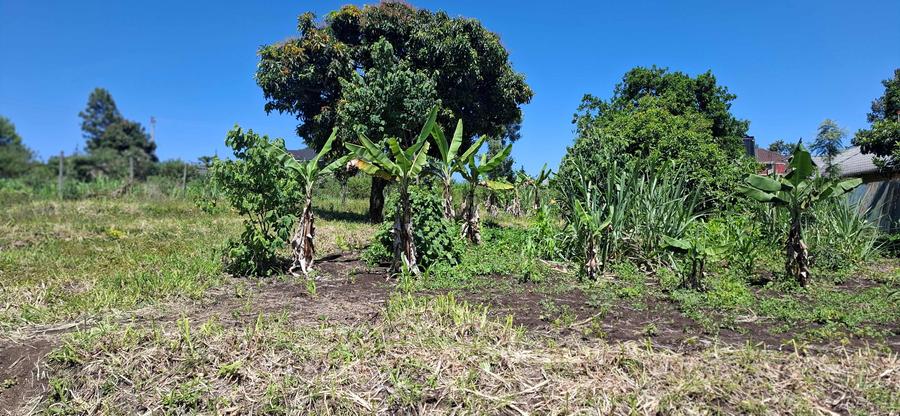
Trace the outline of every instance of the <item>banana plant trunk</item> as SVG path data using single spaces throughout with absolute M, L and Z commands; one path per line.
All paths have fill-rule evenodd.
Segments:
M 394 225 L 394 263 L 393 268 L 396 272 L 404 267 L 412 273 L 418 276 L 419 272 L 413 234 L 411 210 L 407 183 L 402 183 L 400 187 L 400 198 L 401 208 L 397 213 Z
M 536 185 L 534 188 L 534 199 L 533 210 L 537 212 L 540 208 L 540 206 L 541 200 L 538 186 Z
M 293 264 L 289 270 L 292 275 L 297 276 L 307 276 L 313 267 L 315 250 L 314 247 L 314 236 L 315 232 L 314 221 L 314 215 L 312 209 L 312 197 L 308 193 L 300 218 L 298 226 L 291 240 L 292 254 Z
M 810 277 L 808 253 L 808 249 L 805 243 L 802 239 L 800 215 L 793 215 L 786 247 L 786 273 L 790 276 L 795 277 L 800 285 L 805 288 L 808 285 Z
M 472 184 L 467 194 L 464 222 L 462 226 L 462 236 L 472 243 L 477 244 L 481 243 L 481 238 L 479 226 L 479 217 L 478 208 L 474 201 L 475 197 L 475 185 Z
M 600 261 L 598 261 L 598 253 L 595 238 L 592 237 L 587 239 L 587 243 L 585 247 L 585 271 L 586 275 L 589 280 L 596 280 L 597 277 L 600 271 Z
M 445 180 L 443 187 L 443 209 L 445 218 L 449 220 L 453 220 L 455 218 L 455 214 L 453 205 L 452 192 L 452 182 L 449 180 Z
M 508 210 L 506 211 L 512 215 L 519 218 L 522 214 L 520 193 L 518 187 L 515 190 L 514 198 Z

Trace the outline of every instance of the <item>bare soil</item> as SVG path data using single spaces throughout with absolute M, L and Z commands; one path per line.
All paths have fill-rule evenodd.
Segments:
M 472 291 L 454 291 L 459 299 L 488 306 L 491 314 L 498 317 L 512 316 L 514 323 L 526 327 L 532 332 L 553 332 L 562 335 L 580 334 L 582 340 L 602 338 L 608 341 L 649 340 L 656 347 L 678 350 L 700 349 L 715 343 L 742 346 L 748 343 L 769 349 L 793 351 L 793 345 L 789 341 L 796 332 L 773 333 L 773 323 L 760 320 L 738 323 L 736 330 L 723 329 L 716 334 L 706 334 L 697 323 L 681 314 L 675 305 L 663 299 L 645 299 L 640 309 L 627 299 L 619 300 L 605 310 L 592 306 L 589 297 L 578 289 L 559 292 L 544 290 L 536 283 L 515 283 L 515 293 L 511 293 L 505 277 L 498 277 L 497 287 Z M 351 325 L 377 319 L 395 284 L 384 268 L 370 268 L 355 254 L 337 254 L 320 259 L 316 266 L 320 274 L 313 294 L 302 279 L 258 279 L 232 278 L 231 282 L 209 292 L 204 299 L 194 302 L 178 302 L 137 311 L 120 320 L 124 323 L 167 323 L 185 317 L 196 323 L 216 318 L 223 326 L 235 326 L 252 322 L 260 314 L 287 314 L 293 321 L 314 322 L 323 320 Z M 47 393 L 47 379 L 38 366 L 61 341 L 61 335 L 84 326 L 72 323 L 46 328 L 31 328 L 16 332 L 18 336 L 0 337 L 0 414 L 30 411 L 22 408 L 36 397 Z M 569 320 L 561 324 L 546 313 L 547 305 L 553 305 L 569 314 Z M 895 330 L 884 342 L 894 352 L 900 352 L 900 335 Z M 867 282 L 854 282 L 847 285 L 850 289 L 869 286 Z M 850 346 L 866 346 L 867 340 L 855 339 Z M 827 344 L 813 346 L 812 351 L 835 348 Z

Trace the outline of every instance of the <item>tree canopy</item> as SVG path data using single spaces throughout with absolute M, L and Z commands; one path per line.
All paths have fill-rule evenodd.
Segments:
M 0 178 L 4 178 L 17 176 L 27 172 L 33 157 L 32 151 L 24 145 L 21 138 L 17 132 L 14 124 L 6 117 L 0 115 Z
M 844 149 L 843 140 L 846 136 L 846 131 L 839 126 L 832 119 L 826 119 L 819 125 L 817 136 L 810 148 L 815 155 L 823 158 L 825 165 L 825 172 L 827 176 L 834 177 L 840 174 L 839 167 L 833 164 L 833 159 Z
M 627 72 L 608 101 L 589 94 L 585 96 L 574 118 L 577 136 L 575 144 L 569 148 L 559 170 L 559 176 L 572 175 L 576 165 L 593 166 L 593 172 L 581 172 L 600 181 L 610 161 L 628 162 L 651 159 L 681 171 L 700 189 L 707 202 L 716 203 L 731 199 L 730 184 L 751 171 L 751 162 L 745 157 L 742 141 L 750 123 L 736 118 L 730 111 L 731 102 L 736 98 L 708 72 L 693 78 L 683 73 L 655 67 L 648 68 L 638 67 Z
M 139 177 L 145 176 L 151 169 L 153 163 L 159 162 L 155 152 L 156 146 L 140 123 L 125 119 L 118 109 L 110 93 L 102 88 L 95 88 L 89 96 L 86 108 L 78 114 L 82 119 L 82 132 L 87 141 L 88 156 L 82 158 L 76 165 L 76 171 L 80 170 L 84 178 L 93 178 L 99 175 L 116 176 L 125 176 L 129 169 L 128 159 L 135 161 L 135 174 Z
M 892 78 L 882 81 L 885 91 L 883 95 L 872 102 L 871 111 L 866 118 L 871 124 L 870 129 L 862 129 L 857 132 L 853 140 L 853 144 L 860 146 L 863 153 L 875 154 L 875 164 L 884 169 L 895 170 L 900 169 L 900 68 L 896 68 Z
M 463 146 L 467 147 L 474 137 L 481 135 L 502 136 L 507 126 L 522 121 L 521 105 L 529 102 L 533 94 L 522 75 L 513 69 L 507 52 L 497 35 L 489 31 L 476 19 L 451 17 L 444 13 L 418 9 L 400 2 L 384 2 L 362 7 L 348 5 L 328 14 L 323 21 L 317 22 L 313 13 L 305 13 L 298 18 L 298 37 L 262 47 L 256 78 L 266 98 L 265 110 L 293 114 L 298 120 L 297 134 L 311 147 L 319 150 L 335 126 L 339 132 L 335 146 L 356 141 L 356 135 L 361 132 L 378 144 L 388 137 L 397 137 L 407 146 L 415 139 L 421 115 L 437 104 L 442 108 L 437 121 L 449 132 L 459 118 L 467 126 Z M 373 196 L 381 192 L 377 179 L 373 184 Z M 371 208 L 380 212 L 380 205 Z

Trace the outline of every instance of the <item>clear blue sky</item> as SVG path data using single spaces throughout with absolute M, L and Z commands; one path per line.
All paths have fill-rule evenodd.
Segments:
M 737 97 L 732 110 L 738 117 L 751 120 L 750 132 L 763 146 L 778 138 L 812 137 L 819 122 L 831 117 L 851 133 L 866 125 L 865 116 L 871 101 L 883 92 L 880 82 L 900 66 L 900 1 L 617 1 L 465 1 L 411 1 L 416 6 L 479 19 L 491 30 L 499 33 L 516 69 L 524 73 L 536 96 L 524 109 L 523 139 L 514 146 L 513 157 L 533 173 L 545 162 L 555 166 L 573 140 L 571 118 L 582 95 L 589 92 L 607 98 L 623 73 L 633 66 L 654 64 L 694 74 L 710 69 Z M 289 140 L 289 146 L 303 147 L 293 132 L 296 122 L 290 115 L 264 114 L 262 93 L 253 80 L 257 47 L 295 35 L 296 15 L 310 10 L 323 15 L 348 1 L 172 1 L 132 2 L 0 0 L 0 113 L 12 119 L 27 144 L 45 158 L 64 149 L 67 153 L 84 144 L 77 116 L 94 86 L 109 88 L 125 117 L 147 124 L 151 115 L 156 116 L 159 157 L 192 159 L 215 152 L 225 155 L 224 134 L 234 123 Z

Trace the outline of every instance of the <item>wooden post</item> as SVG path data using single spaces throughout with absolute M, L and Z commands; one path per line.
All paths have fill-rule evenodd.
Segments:
M 64 153 L 62 150 L 60 153 L 58 169 L 58 181 L 57 185 L 58 189 L 58 196 L 61 201 L 63 198 L 64 174 Z

